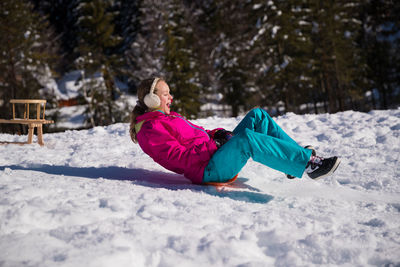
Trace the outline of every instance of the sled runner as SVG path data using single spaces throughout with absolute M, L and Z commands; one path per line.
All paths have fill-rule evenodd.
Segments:
M 219 187 L 230 185 L 235 182 L 238 177 L 238 173 L 237 175 L 225 182 L 206 182 L 202 184 L 206 185 L 210 185 L 214 186 Z
M 218 192 L 225 191 L 225 189 L 228 189 L 228 191 L 236 189 L 243 189 L 248 187 L 240 183 L 235 183 L 238 177 L 238 173 L 237 175 L 225 182 L 207 182 L 203 183 L 203 185 L 212 186 L 214 186 Z
M 236 176 L 229 180 L 225 182 L 207 182 L 203 183 L 203 185 L 215 187 L 216 191 L 220 193 L 225 192 L 238 191 L 245 192 L 257 192 L 261 191 L 245 183 L 248 179 L 243 178 L 238 180 L 238 173 Z

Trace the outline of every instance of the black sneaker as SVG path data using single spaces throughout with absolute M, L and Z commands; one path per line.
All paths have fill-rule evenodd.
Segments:
M 331 174 L 336 170 L 340 163 L 340 159 L 339 158 L 335 156 L 330 158 L 324 158 L 316 156 L 312 156 L 310 161 L 309 162 L 306 167 L 306 171 L 309 177 L 315 180 L 321 179 L 322 178 Z
M 316 152 L 315 148 L 311 145 L 307 145 L 303 148 L 310 149 L 312 150 L 312 154 L 310 155 L 315 156 L 316 156 Z M 293 179 L 296 177 L 288 174 L 286 175 L 288 179 Z

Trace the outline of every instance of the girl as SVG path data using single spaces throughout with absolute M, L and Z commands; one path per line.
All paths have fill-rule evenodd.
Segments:
M 161 78 L 150 78 L 142 81 L 138 88 L 138 100 L 131 117 L 130 132 L 133 142 L 138 143 L 144 152 L 150 156 L 153 160 L 167 169 L 183 175 L 194 183 L 226 182 L 239 173 L 250 157 L 254 160 L 265 165 L 288 174 L 288 178 L 302 177 L 304 171 L 313 179 L 318 179 L 333 173 L 341 162 L 337 157 L 323 158 L 315 155 L 315 151 L 310 147 L 301 147 L 282 130 L 268 114 L 267 112 L 260 108 L 251 110 L 232 132 L 220 128 L 212 130 L 207 130 L 190 122 L 177 113 L 171 111 L 172 97 L 167 83 Z

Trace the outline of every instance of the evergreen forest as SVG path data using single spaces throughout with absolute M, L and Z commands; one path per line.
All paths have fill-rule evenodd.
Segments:
M 87 77 L 101 76 L 105 83 L 89 82 L 82 87 L 77 104 L 84 105 L 89 127 L 129 121 L 130 109 L 115 102 L 125 94 L 135 95 L 140 80 L 154 76 L 163 76 L 170 86 L 174 99 L 174 110 L 189 118 L 196 118 L 219 114 L 236 117 L 256 106 L 266 108 L 273 116 L 288 112 L 303 113 L 333 113 L 348 110 L 367 112 L 373 109 L 398 108 L 400 99 L 400 2 L 393 0 L 26 0 L 1 0 L 0 8 L 0 117 L 6 117 L 10 112 L 9 100 L 16 98 L 47 98 L 49 108 L 58 108 L 59 102 L 48 86 L 49 79 L 59 80 L 67 73 L 78 70 L 82 81 Z M 116 79 L 127 85 L 127 90 L 121 91 L 116 84 Z

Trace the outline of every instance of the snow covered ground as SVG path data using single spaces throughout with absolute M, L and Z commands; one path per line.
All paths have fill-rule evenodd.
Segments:
M 44 135 L 45 146 L 8 144 L 0 146 L 0 266 L 257 266 L 400 266 L 400 109 L 362 113 L 350 111 L 336 114 L 302 115 L 289 114 L 277 118 L 277 122 L 300 144 L 313 144 L 321 156 L 341 155 L 342 163 L 334 175 L 323 180 L 313 181 L 305 176 L 301 179 L 288 180 L 284 175 L 250 160 L 240 173 L 238 181 L 239 189 L 218 191 L 215 187 L 192 185 L 181 176 L 170 172 L 157 165 L 134 144 L 130 141 L 127 124 L 118 124 L 86 130 Z M 232 130 L 241 118 L 208 118 L 193 121 L 207 128 L 224 127 Z M 26 136 L 0 135 L 0 141 L 21 142 L 26 141 Z

